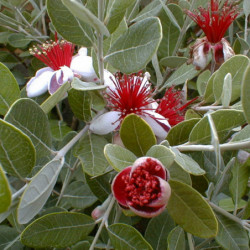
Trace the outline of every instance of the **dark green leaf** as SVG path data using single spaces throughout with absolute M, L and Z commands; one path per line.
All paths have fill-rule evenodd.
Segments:
M 241 91 L 241 95 L 242 105 L 244 113 L 245 116 L 248 123 L 250 123 L 250 97 L 249 99 L 250 93 L 250 66 L 249 66 L 246 71 L 244 75 L 243 80 Z
M 7 177 L 6 177 L 2 168 L 0 164 L 0 213 L 7 211 L 11 203 L 11 192 Z

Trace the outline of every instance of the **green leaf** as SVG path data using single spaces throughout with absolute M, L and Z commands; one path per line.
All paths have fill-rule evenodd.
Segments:
M 120 146 L 113 144 L 107 144 L 104 149 L 104 154 L 107 160 L 112 167 L 118 172 L 124 169 L 125 167 L 130 166 L 132 165 L 137 158 L 133 153 L 126 149 Z
M 107 11 L 108 9 L 105 19 L 105 23 L 107 23 L 107 27 L 110 33 L 112 33 L 116 30 L 120 23 L 122 21 L 128 7 L 135 3 L 135 0 L 125 0 L 127 1 L 121 0 L 111 0 L 113 1 L 109 1 L 109 6 L 108 4 Z
M 67 82 L 61 86 L 57 91 L 43 102 L 40 106 L 42 109 L 46 114 L 50 112 L 51 111 L 53 107 L 55 107 L 57 103 L 61 101 L 65 96 L 65 94 L 70 88 L 70 82 Z
M 8 249 L 15 250 L 22 249 L 23 247 L 20 242 L 17 242 L 12 245 L 12 242 L 17 238 L 19 234 L 16 229 L 13 228 L 5 225 L 1 225 L 0 228 L 0 249 Z M 10 243 L 11 245 L 11 247 L 6 248 Z
M 36 102 L 30 99 L 23 98 L 18 100 L 13 104 L 8 112 L 5 117 L 5 120 L 18 128 L 30 138 L 35 146 L 37 158 L 39 158 L 48 154 L 51 152 L 52 140 L 49 124 L 47 116 Z
M 221 102 L 223 107 L 225 108 L 229 107 L 231 99 L 232 93 L 232 77 L 230 73 L 229 73 L 225 76 L 224 81 L 223 88 L 221 98 Z
M 162 33 L 161 26 L 159 19 L 154 17 L 150 17 L 132 25 L 125 33 L 112 44 L 107 54 L 104 59 L 109 63 L 115 68 L 125 73 L 130 73 L 137 72 L 143 68 L 145 68 L 147 64 L 152 58 L 156 51 L 160 43 L 162 37 Z
M 91 176 L 95 176 L 98 175 L 103 174 L 108 166 L 108 162 L 105 160 L 104 151 L 103 153 L 104 148 L 107 143 L 106 139 L 100 136 L 94 134 L 88 133 L 79 141 L 75 154 L 80 160 L 82 164 L 83 170 L 86 173 Z
M 246 164 L 240 164 L 237 160 L 235 163 L 232 169 L 232 179 L 229 185 L 229 189 L 233 199 L 235 205 L 238 206 L 238 204 L 245 193 L 247 188 L 248 180 L 250 176 L 250 159 L 249 161 L 248 159 L 249 163 L 247 161 Z
M 220 214 L 217 214 L 217 218 L 219 225 L 219 230 L 217 235 L 215 238 L 218 243 L 225 249 L 230 250 L 248 250 L 249 248 L 249 242 L 247 234 L 243 227 L 238 223 Z
M 88 185 L 81 181 L 77 181 L 73 182 L 67 187 L 65 191 L 62 199 L 60 203 L 60 206 L 70 205 L 68 206 L 75 208 L 82 209 L 86 208 L 90 206 L 97 201 L 97 199 L 93 194 L 89 188 Z
M 91 110 L 91 106 L 92 100 L 91 96 L 88 92 L 71 89 L 68 94 L 68 100 L 71 108 L 74 114 L 77 118 L 86 122 L 92 120 Z
M 120 136 L 124 145 L 137 156 L 141 156 L 145 155 L 152 145 L 156 144 L 156 139 L 154 134 L 151 128 L 143 119 L 138 116 L 134 114 L 129 114 L 131 115 L 126 116 L 121 125 L 120 132 Z
M 250 65 L 245 72 L 243 79 L 241 93 L 242 106 L 244 113 L 245 116 L 248 123 L 250 123 L 250 97 L 249 99 L 250 93 Z
M 26 177 L 30 173 L 33 168 L 35 164 L 35 149 L 29 137 L 27 136 L 20 130 L 9 123 L 0 119 L 0 161 L 5 171 L 9 174 L 17 177 L 22 179 Z
M 198 192 L 191 187 L 183 183 L 176 181 L 170 180 L 169 183 L 171 187 L 171 196 L 167 207 L 169 213 L 176 223 L 180 225 L 185 231 L 190 233 L 201 238 L 208 238 L 213 237 L 217 234 L 218 226 L 216 218 L 210 206 L 209 205 Z
M 22 232 L 21 237 L 21 242 L 25 245 L 30 247 L 39 248 L 43 248 L 52 247 L 61 248 L 68 247 L 79 241 L 83 239 L 91 232 L 95 225 L 95 224 L 92 218 L 86 215 L 80 213 L 64 212 L 54 213 L 46 215 L 36 220 L 26 227 L 26 229 Z
M 171 128 L 167 135 L 167 136 L 166 140 L 168 141 L 170 145 L 179 145 L 184 143 L 188 141 L 189 135 L 194 126 L 200 119 L 196 118 L 188 120 L 179 123 L 175 126 Z
M 174 163 L 175 155 L 170 149 L 163 145 L 153 145 L 146 154 L 148 156 L 153 157 L 161 161 L 162 164 L 167 168 L 168 168 L 172 165 L 173 161 Z
M 29 222 L 43 207 L 50 195 L 53 189 L 64 162 L 63 160 L 53 160 L 48 163 L 34 176 L 21 197 L 17 212 L 17 216 L 19 224 L 25 224 Z
M 180 151 L 172 147 L 172 149 L 175 154 L 175 162 L 180 166 L 187 172 L 193 175 L 204 175 L 206 172 L 202 169 L 200 168 L 199 164 L 195 161 L 189 156 L 185 154 L 178 152 Z
M 154 250 L 158 250 L 167 249 L 167 242 L 166 240 L 171 230 L 174 228 L 175 224 L 171 217 L 169 215 L 165 209 L 160 215 L 153 218 L 149 221 L 145 234 L 145 239 L 150 243 Z
M 180 34 L 180 30 L 174 24 L 171 18 L 169 18 L 169 17 L 164 9 L 162 9 L 158 15 L 161 21 L 163 34 L 163 37 L 158 50 L 157 53 L 160 59 L 161 58 L 162 58 L 174 56 L 173 53 L 175 49 L 178 38 Z M 168 4 L 167 6 L 168 10 L 172 13 L 175 19 L 179 26 L 183 26 L 183 12 L 179 6 L 175 4 Z M 162 0 L 160 4 L 162 8 Z
M 168 249 L 171 250 L 181 250 L 185 249 L 186 242 L 185 241 L 185 235 L 184 231 L 181 227 L 177 226 L 169 233 L 167 241 L 168 243 Z
M 235 142 L 239 141 L 237 142 L 243 141 L 241 142 L 245 141 L 249 141 L 250 129 L 250 124 L 246 126 L 237 133 L 235 133 L 230 142 Z
M 111 242 L 114 248 L 114 249 L 118 249 L 123 250 L 121 249 L 132 250 L 153 250 L 153 249 L 150 245 L 142 236 L 136 229 L 131 226 L 124 224 L 119 223 L 111 225 L 108 228 L 107 227 Z
M 210 77 L 207 83 L 204 94 L 204 102 L 207 103 L 211 103 L 215 101 L 213 90 L 213 86 L 215 77 L 218 71 L 215 71 Z
M 104 85 L 97 85 L 96 83 L 86 82 L 81 81 L 80 79 L 75 77 L 72 82 L 71 85 L 72 88 L 76 90 L 85 91 L 98 90 L 102 90 L 106 88 L 106 86 Z
M 211 72 L 208 70 L 203 71 L 197 78 L 197 81 L 196 86 L 197 84 L 197 89 L 199 93 L 200 96 L 203 96 L 205 92 L 207 83 L 211 75 Z
M 88 47 L 91 46 L 94 41 L 94 35 L 93 31 L 91 27 L 85 23 L 77 19 L 68 9 L 62 2 L 61 0 L 47 0 L 47 6 L 48 14 L 52 22 L 58 33 L 62 35 L 65 39 L 72 42 L 72 43 Z
M 245 120 L 243 112 L 235 110 L 217 110 L 219 111 L 212 112 L 211 115 L 215 125 L 219 138 L 220 142 L 224 142 L 223 141 L 229 134 L 233 128 L 240 126 L 245 123 Z M 189 138 L 189 142 L 193 144 L 210 144 L 211 140 L 211 134 L 210 127 L 207 116 L 206 116 L 200 120 L 194 127 L 190 134 Z
M 59 120 L 50 120 L 49 122 L 51 131 L 53 138 L 53 139 L 61 141 L 68 133 L 72 131 L 73 130 L 69 127 L 68 127 L 66 122 Z
M 218 202 L 219 207 L 220 207 L 225 210 L 229 212 L 233 212 L 235 209 L 235 205 L 232 199 L 233 198 L 227 198 L 225 199 L 219 200 L 219 204 Z M 241 199 L 237 205 L 238 205 L 237 209 L 243 209 L 247 204 L 247 202 L 246 201 Z
M 0 163 L 0 213 L 7 211 L 11 204 L 11 192 L 7 177 L 6 177 Z
M 99 34 L 102 34 L 106 36 L 109 36 L 110 34 L 106 26 L 89 10 L 82 4 L 74 0 L 62 0 L 62 2 L 69 10 L 73 15 L 73 16 L 89 25 L 95 29 Z
M 237 55 L 232 57 L 221 65 L 215 76 L 213 83 L 213 90 L 215 98 L 217 101 L 220 99 L 223 89 L 224 79 L 227 74 L 230 73 L 232 77 L 232 94 L 231 101 L 235 101 L 236 99 L 240 97 L 241 85 L 243 75 L 249 63 L 249 59 L 245 56 L 241 55 Z
M 20 98 L 20 92 L 18 84 L 16 80 L 10 71 L 4 64 L 0 63 L 0 115 L 5 115 L 5 114 L 8 110 L 13 102 Z
M 175 68 L 179 67 L 185 63 L 189 59 L 185 57 L 171 56 L 167 56 L 169 57 L 165 57 L 160 60 L 160 64 L 165 67 Z
M 15 33 L 11 34 L 8 38 L 8 42 L 12 47 L 19 48 L 24 48 L 33 40 L 32 38 L 25 35 L 21 33 Z
M 192 64 L 189 65 L 185 64 L 184 64 L 178 68 L 168 79 L 164 84 L 164 87 L 169 87 L 173 85 L 177 86 L 187 81 L 187 80 L 191 80 L 193 78 L 198 75 L 199 71 L 198 72 Z

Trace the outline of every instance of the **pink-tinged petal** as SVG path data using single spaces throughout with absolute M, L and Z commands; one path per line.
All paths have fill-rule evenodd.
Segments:
M 130 166 L 124 169 L 119 173 L 116 176 L 113 180 L 112 185 L 112 192 L 114 196 L 120 205 L 124 206 L 125 208 L 129 206 L 127 205 L 126 192 L 126 184 L 125 182 L 129 177 L 130 172 L 132 167 Z
M 198 43 L 196 47 L 195 45 L 193 48 L 193 65 L 196 66 L 197 69 L 203 69 L 207 66 L 208 60 L 208 53 L 204 47 L 205 46 L 204 42 L 202 43 Z M 198 42 L 201 39 L 197 39 Z
M 116 111 L 111 111 L 101 115 L 92 121 L 90 125 L 90 131 L 91 131 L 96 134 L 102 135 L 107 134 L 113 131 L 119 126 L 120 122 L 119 118 L 120 118 L 121 113 Z
M 131 170 L 131 176 L 135 170 L 142 166 L 146 167 L 144 169 L 150 173 L 151 175 L 162 178 L 164 181 L 167 177 L 167 175 L 165 167 L 163 165 L 158 159 L 150 157 L 139 157 L 134 163 Z
M 152 129 L 155 135 L 160 138 L 163 139 L 165 139 L 171 127 L 168 122 L 166 118 L 159 114 L 155 112 L 151 111 L 147 111 L 147 114 L 149 115 L 145 115 L 141 116 L 149 125 Z
M 135 207 L 129 206 L 129 209 L 137 215 L 145 218 L 151 218 L 156 216 L 160 214 L 164 211 L 166 206 L 164 204 L 163 206 L 157 207 Z
M 52 94 L 56 92 L 59 87 L 68 81 L 72 81 L 74 76 L 72 70 L 69 68 L 65 66 L 63 67 L 61 67 L 61 69 L 54 72 L 53 76 L 51 78 L 49 85 L 49 93 Z
M 92 57 L 81 55 L 77 55 L 79 56 L 76 56 L 72 59 L 70 67 L 73 71 L 75 73 L 81 76 L 82 80 L 88 82 L 96 82 L 99 80 L 97 76 L 93 67 L 92 61 Z
M 35 77 L 32 77 L 27 84 L 26 88 L 27 94 L 28 97 L 32 98 L 40 95 L 48 91 L 48 86 L 52 76 L 53 76 L 54 70 L 53 71 L 50 67 L 46 67 L 37 71 Z
M 171 188 L 168 182 L 161 178 L 157 177 L 159 181 L 161 190 L 160 195 L 157 199 L 148 204 L 149 207 L 157 207 L 165 205 L 166 206 L 171 195 Z
M 221 43 L 222 41 L 223 47 L 224 61 L 228 60 L 230 58 L 235 55 L 235 54 L 232 48 L 229 43 L 226 39 L 222 38 Z

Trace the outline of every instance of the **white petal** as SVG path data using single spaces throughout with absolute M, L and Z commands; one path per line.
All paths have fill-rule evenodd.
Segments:
M 107 134 L 113 131 L 119 126 L 120 122 L 119 120 L 121 113 L 116 111 L 110 111 L 98 117 L 91 122 L 90 127 L 90 131 L 91 131 L 96 134 L 102 135 Z
M 78 55 L 83 56 L 87 56 L 87 48 L 85 47 L 81 47 L 78 51 Z
M 150 114 L 150 117 L 149 115 L 143 116 L 142 117 L 150 126 L 154 132 L 156 136 L 163 140 L 164 139 L 165 139 L 171 127 L 166 119 L 166 118 L 155 112 L 151 111 L 147 111 L 148 114 Z
M 75 73 L 81 76 L 84 81 L 89 82 L 96 82 L 99 80 L 96 74 L 92 64 L 92 57 L 81 55 L 77 56 L 75 56 L 72 60 L 70 67 L 73 71 Z
M 230 58 L 235 55 L 235 54 L 232 48 L 229 43 L 226 39 L 222 38 L 221 43 L 222 41 L 223 49 L 224 61 L 228 60 Z
M 193 66 L 194 64 L 197 68 L 204 69 L 206 66 L 208 61 L 208 57 L 207 54 L 204 53 L 204 44 L 199 45 L 197 48 L 194 49 L 193 54 Z
M 26 88 L 27 94 L 27 96 L 31 98 L 34 97 L 38 96 L 48 91 L 48 86 L 52 76 L 53 76 L 54 70 L 53 71 L 50 67 L 46 67 L 37 71 L 35 77 L 32 77 L 27 84 Z
M 107 87 L 107 92 L 110 88 L 113 91 L 115 91 L 116 87 L 114 83 L 115 81 L 116 83 L 116 79 L 114 75 L 110 72 L 106 70 L 104 70 L 104 86 L 105 84 L 108 88 Z

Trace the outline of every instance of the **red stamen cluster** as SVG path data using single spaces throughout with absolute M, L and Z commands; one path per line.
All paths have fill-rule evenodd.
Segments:
M 146 106 L 155 101 L 151 98 L 153 94 L 149 88 L 149 83 L 145 84 L 143 82 L 143 77 L 141 72 L 137 75 L 133 74 L 129 75 L 125 75 L 121 76 L 120 74 L 116 74 L 116 81 L 112 80 L 115 86 L 115 90 L 110 89 L 107 91 L 106 98 L 108 103 L 107 106 L 112 110 L 121 112 L 120 121 L 124 118 L 129 114 L 134 113 L 138 115 L 145 114 L 147 110 L 150 110 L 150 108 Z
M 223 37 L 225 33 L 233 21 L 235 20 L 239 13 L 238 8 L 232 4 L 229 0 L 226 0 L 226 1 L 220 9 L 219 8 L 219 0 L 211 0 L 210 4 L 207 9 L 200 7 L 199 9 L 200 13 L 194 13 L 188 10 L 186 11 L 187 15 L 195 21 L 205 33 L 209 42 L 214 44 L 219 42 Z
M 148 204 L 161 196 L 161 191 L 159 181 L 155 176 L 150 174 L 147 170 L 150 167 L 155 172 L 156 172 L 160 171 L 162 167 L 158 165 L 158 163 L 149 157 L 145 162 L 144 162 L 133 172 L 131 177 L 129 174 L 123 176 L 122 179 L 124 182 L 126 186 L 125 188 L 126 196 L 128 203 L 129 206 L 144 206 L 144 205 Z
M 167 118 L 170 125 L 173 126 L 184 120 L 185 110 L 187 106 L 197 99 L 198 98 L 195 98 L 183 105 L 183 102 L 182 91 L 175 90 L 173 85 L 166 92 L 164 96 L 160 101 L 158 106 L 156 110 L 156 112 Z
M 71 43 L 64 40 L 59 41 L 57 38 L 57 35 L 55 35 L 55 41 L 52 41 L 48 42 L 48 41 L 42 45 L 35 46 L 31 49 L 30 50 L 30 54 L 34 55 L 37 58 L 49 67 L 53 69 L 54 70 L 59 70 L 61 66 L 65 66 L 70 67 L 71 62 L 74 51 L 74 45 Z

